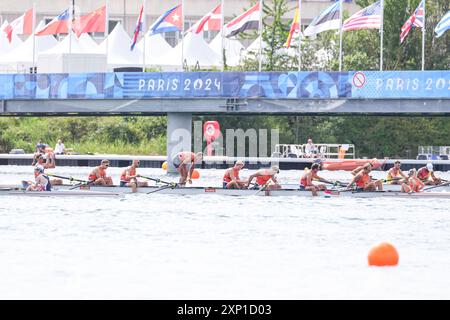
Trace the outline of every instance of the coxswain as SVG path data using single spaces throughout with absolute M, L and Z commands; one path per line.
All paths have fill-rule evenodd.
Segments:
M 415 192 L 421 192 L 425 185 L 417 176 L 416 169 L 410 169 L 408 173 L 408 177 L 406 183 L 402 183 L 402 192 L 412 193 Z
M 276 176 L 279 172 L 280 171 L 278 166 L 273 166 L 270 168 L 261 169 L 257 171 L 248 178 L 246 186 L 249 187 L 253 180 L 253 179 L 257 178 L 256 179 L 255 189 L 261 189 L 263 186 L 266 190 L 281 189 L 281 187 L 278 183 L 276 177 Z
M 425 167 L 422 167 L 418 169 L 417 173 L 417 177 L 426 185 L 437 185 L 441 183 L 442 182 L 441 178 L 438 177 L 434 175 L 433 164 L 429 162 Z
M 371 172 L 372 168 L 372 167 L 371 163 L 366 163 L 361 171 L 355 175 L 355 176 L 347 186 L 347 190 L 351 188 L 353 184 L 356 184 L 357 188 L 355 189 L 358 191 L 373 191 L 377 189 L 380 191 L 384 190 L 383 189 L 383 185 L 381 180 L 371 181 L 371 178 L 369 174 Z
M 183 186 L 187 182 L 191 184 L 192 182 L 192 174 L 195 168 L 195 164 L 201 162 L 203 159 L 203 153 L 199 152 L 196 154 L 192 152 L 180 152 L 171 160 L 174 166 L 180 174 L 179 185 Z
M 136 173 L 136 169 L 138 168 L 140 164 L 140 160 L 133 160 L 131 166 L 129 166 L 123 170 L 123 171 L 120 178 L 120 187 L 131 187 L 133 193 L 137 192 L 137 187 L 147 187 L 149 183 L 142 181 L 138 181 L 137 178 L 141 176 L 140 175 Z
M 33 162 L 32 165 L 35 166 L 41 166 L 44 170 L 48 169 L 55 168 L 55 166 L 54 161 L 52 164 L 46 161 L 44 161 L 44 155 L 39 153 L 36 153 L 33 158 Z M 51 179 L 50 181 L 52 185 L 61 185 L 63 184 L 63 180 L 61 179 Z
M 51 186 L 50 179 L 46 176 L 44 174 L 44 169 L 42 166 L 38 165 L 34 167 L 34 171 L 35 181 L 34 183 L 30 181 L 28 186 L 25 191 L 51 191 Z
M 109 160 L 102 160 L 100 165 L 93 169 L 88 178 L 89 182 L 90 182 L 96 185 L 113 185 L 113 182 L 111 177 L 110 176 L 106 176 L 106 171 L 110 164 Z
M 311 169 L 304 173 L 300 180 L 300 190 L 303 191 L 311 191 L 313 195 L 314 196 L 318 196 L 317 191 L 324 190 L 326 190 L 326 186 L 323 184 L 313 184 L 313 180 L 317 180 L 325 183 L 332 184 L 334 183 L 321 177 L 317 174 L 320 169 L 321 171 L 321 167 L 319 163 L 315 163 L 311 165 Z
M 223 188 L 230 189 L 241 189 L 245 188 L 246 184 L 246 181 L 240 180 L 239 175 L 240 169 L 241 171 L 244 166 L 244 162 L 240 160 L 237 160 L 234 166 L 226 170 L 225 173 L 223 177 Z
M 388 184 L 400 185 L 407 182 L 408 178 L 403 172 L 401 169 L 401 162 L 397 160 L 397 161 L 394 162 L 394 166 L 390 169 L 387 171 L 387 175 L 386 180 Z

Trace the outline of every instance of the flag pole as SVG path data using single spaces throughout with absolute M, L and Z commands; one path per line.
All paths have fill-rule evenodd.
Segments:
M 298 15 L 299 13 L 298 22 L 299 27 L 298 32 L 299 39 L 298 50 L 298 70 L 300 73 L 301 69 L 301 64 L 302 60 L 301 48 L 302 42 L 301 35 L 302 35 L 301 31 L 301 27 L 302 17 L 301 19 L 302 13 L 301 9 L 302 5 L 302 1 L 300 0 L 298 0 Z M 295 17 L 294 18 L 295 20 Z
M 32 24 L 33 42 L 33 58 L 32 73 L 35 73 L 36 67 L 36 60 L 35 56 L 36 52 L 36 37 L 35 33 L 36 15 L 36 2 L 33 2 L 33 15 Z
M 342 52 L 343 36 L 343 32 L 342 28 L 343 22 L 343 2 L 342 0 L 338 0 L 340 1 L 340 36 L 339 55 L 339 69 L 340 73 L 342 70 L 342 57 L 343 53 Z
M 181 7 L 182 15 L 182 23 L 181 38 L 182 36 L 181 43 L 181 61 L 182 65 L 181 66 L 183 71 L 185 71 L 184 68 L 184 34 L 185 30 L 184 26 L 185 20 L 185 11 L 184 0 L 182 0 L 182 9 Z
M 221 36 L 221 56 L 222 72 L 224 71 L 225 67 L 225 60 L 224 55 L 225 57 L 224 48 L 224 24 L 225 20 L 224 13 L 224 0 L 221 0 L 221 28 L 220 32 Z
M 263 0 L 260 0 L 260 12 L 259 31 L 259 71 L 260 73 L 262 70 L 262 47 L 263 21 L 263 7 L 264 5 Z
M 426 70 L 425 69 L 425 46 L 426 28 L 426 0 L 423 0 L 424 3 L 423 8 L 423 13 L 424 19 L 422 31 L 422 71 Z
M 75 14 L 75 0 L 72 0 L 71 12 L 70 16 L 71 15 L 69 23 L 68 33 L 69 35 L 69 54 L 73 53 L 72 52 L 72 33 L 73 25 Z M 70 57 L 69 58 L 70 60 Z
M 104 33 L 106 44 L 105 42 L 106 52 L 106 61 L 108 61 L 109 42 L 109 4 L 109 0 L 106 1 L 105 24 L 105 35 Z
M 380 71 L 383 71 L 383 58 L 384 40 L 384 0 L 381 0 L 381 17 L 380 36 Z
M 145 32 L 146 26 L 146 8 L 147 2 L 148 1 L 144 0 L 143 5 L 143 9 L 142 24 L 141 28 L 143 36 L 143 72 L 145 72 L 146 66 L 146 36 Z

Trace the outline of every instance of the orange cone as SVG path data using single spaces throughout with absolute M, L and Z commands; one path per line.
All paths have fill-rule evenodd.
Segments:
M 368 262 L 370 266 L 396 266 L 399 260 L 399 256 L 397 251 L 395 247 L 391 244 L 386 242 L 382 242 L 371 249 L 368 256 Z
M 200 175 L 199 171 L 195 170 L 192 172 L 192 174 L 191 178 L 194 179 L 199 179 L 200 177 Z
M 167 170 L 168 164 L 166 160 L 164 163 L 163 161 L 162 168 L 163 170 Z

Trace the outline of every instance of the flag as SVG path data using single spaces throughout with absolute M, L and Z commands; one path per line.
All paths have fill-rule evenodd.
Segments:
M 343 22 L 343 31 L 347 31 L 367 29 L 380 29 L 382 17 L 381 16 L 381 1 L 377 1 L 371 5 L 359 11 Z
M 239 33 L 243 32 L 247 30 L 258 30 L 260 26 L 259 25 L 261 15 L 260 4 L 259 0 L 258 3 L 241 15 L 235 18 L 224 26 L 224 35 L 228 38 L 234 36 Z
M 82 33 L 95 32 L 105 32 L 106 24 L 106 5 L 102 7 L 85 15 L 80 17 L 80 18 L 75 20 L 73 26 L 73 30 L 79 38 Z
M 340 29 L 340 1 L 339 1 L 329 7 L 313 20 L 308 27 L 304 30 L 303 34 L 306 36 L 311 36 L 324 31 L 336 29 Z
M 447 13 L 441 20 L 438 24 L 435 29 L 436 36 L 437 38 L 442 36 L 445 32 L 446 30 L 450 29 L 450 11 L 447 12 Z
M 202 32 L 205 31 L 216 31 L 221 30 L 222 17 L 221 14 L 221 4 L 219 4 L 211 11 L 193 25 L 187 32 L 193 31 L 197 34 Z
M 155 22 L 150 28 L 149 36 L 150 35 L 161 33 L 177 31 L 181 31 L 183 22 L 182 19 L 182 6 L 181 4 L 174 7 L 166 12 L 160 17 Z
M 4 28 L 4 32 L 5 32 L 9 42 L 11 43 L 12 39 L 12 34 L 13 32 L 17 34 L 32 34 L 33 32 L 33 8 L 26 12 L 18 18 L 13 21 Z
M 132 51 L 134 48 L 136 44 L 138 36 L 143 27 L 143 25 L 142 21 L 143 17 L 144 5 L 142 5 L 140 11 L 140 12 L 136 25 L 133 38 L 130 50 Z
M 68 33 L 68 23 L 71 16 L 69 9 L 65 9 L 61 14 L 56 17 L 40 30 L 37 30 L 36 33 L 37 36 L 50 35 L 65 33 Z
M 424 26 L 424 0 L 422 0 L 417 8 L 413 14 L 409 18 L 402 27 L 400 37 L 400 41 L 402 44 L 411 29 L 415 26 L 419 28 L 423 28 Z
M 300 29 L 299 20 L 300 16 L 299 12 L 299 8 L 297 7 L 295 14 L 290 30 L 287 41 L 286 40 L 285 47 L 290 48 L 291 42 L 294 35 L 297 30 L 300 34 Z

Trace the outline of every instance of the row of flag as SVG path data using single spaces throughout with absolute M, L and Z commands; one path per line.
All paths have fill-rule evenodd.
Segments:
M 342 27 L 342 31 L 347 31 L 367 29 L 380 29 L 382 26 L 382 2 L 378 1 L 359 11 L 343 22 Z M 339 1 L 332 5 L 315 18 L 302 34 L 304 36 L 311 36 L 327 30 L 340 29 L 341 2 Z M 417 8 L 402 27 L 400 35 L 400 41 L 402 44 L 412 27 L 424 28 L 425 12 L 425 0 L 422 0 Z M 436 37 L 442 36 L 446 30 L 450 29 L 450 10 L 438 24 L 435 29 Z M 300 30 L 299 21 L 299 8 L 297 7 L 288 38 L 285 46 L 290 47 L 294 34 Z

